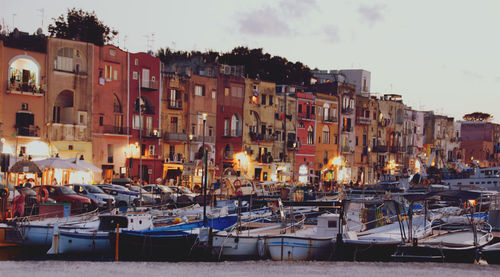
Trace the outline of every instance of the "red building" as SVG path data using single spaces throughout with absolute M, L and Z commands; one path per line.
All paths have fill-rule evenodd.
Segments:
M 299 183 L 314 183 L 314 166 L 316 147 L 315 142 L 314 144 L 316 121 L 315 112 L 315 96 L 311 93 L 298 92 L 296 95 L 297 99 L 297 136 L 299 143 L 299 147 L 296 152 L 295 169 L 294 169 L 297 173 Z
M 141 52 L 142 53 L 129 54 L 129 84 L 128 88 L 129 92 L 128 121 L 130 128 L 130 136 L 128 158 L 128 174 L 130 178 L 139 177 L 142 167 L 142 174 L 141 179 L 147 183 L 153 183 L 158 178 L 163 178 L 163 161 L 161 158 L 161 131 L 160 127 L 161 113 L 160 100 L 161 82 L 161 63 L 159 59 L 149 54 Z
M 106 45 L 101 47 L 94 46 L 93 95 L 92 134 L 92 142 L 93 164 L 103 169 L 101 178 L 109 182 L 111 178 L 120 176 L 124 177 L 126 172 L 125 167 L 127 157 L 123 154 L 128 152 L 129 146 L 129 134 L 126 121 L 127 105 L 127 83 L 128 79 L 127 72 L 128 65 L 126 52 L 113 45 Z
M 243 113 L 243 107 L 245 91 L 245 81 L 241 74 L 230 74 L 238 71 L 241 67 L 222 65 L 220 73 L 217 82 L 217 96 L 216 141 L 215 163 L 217 169 L 216 176 L 223 176 L 225 168 L 233 168 L 234 154 L 242 151 L 242 135 Z

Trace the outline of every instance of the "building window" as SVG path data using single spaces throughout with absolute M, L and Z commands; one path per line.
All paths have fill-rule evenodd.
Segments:
M 135 58 L 134 63 L 135 66 L 138 66 L 139 64 L 138 58 Z
M 302 104 L 299 104 L 298 107 L 298 113 L 302 113 Z
M 74 50 L 71 48 L 62 48 L 58 50 L 55 62 L 55 69 L 58 70 L 73 72 L 74 70 L 73 66 L 73 62 Z
M 229 119 L 225 119 L 224 122 L 224 136 L 229 136 Z
M 231 94 L 233 97 L 242 98 L 244 97 L 243 92 L 243 88 L 241 87 L 231 87 Z
M 213 128 L 211 127 L 209 127 L 209 131 L 208 135 L 209 137 L 213 136 Z
M 133 80 L 138 80 L 138 72 L 134 71 L 133 74 Z
M 214 90 L 212 90 L 212 99 L 216 99 L 216 91 Z
M 107 147 L 107 153 L 108 159 L 108 163 L 113 163 L 113 144 L 108 144 Z
M 329 144 L 330 142 L 330 132 L 328 126 L 324 126 L 323 129 L 323 143 L 325 144 Z
M 263 94 L 261 99 L 261 103 L 262 105 L 266 105 L 266 96 L 267 95 Z
M 105 78 L 107 81 L 111 81 L 112 77 L 112 66 L 108 65 L 105 65 Z
M 312 126 L 309 126 L 307 132 L 307 144 L 313 144 L 314 142 L 314 134 Z
M 224 94 L 226 97 L 229 96 L 230 89 L 226 87 L 224 90 Z
M 140 129 L 142 127 L 143 123 L 142 121 L 143 117 L 141 117 L 138 115 L 134 115 L 133 117 L 132 128 L 138 130 L 136 129 Z
M 338 144 L 338 136 L 336 136 L 338 135 L 334 136 L 334 144 Z
M 79 111 L 78 114 L 78 124 L 81 125 L 87 125 L 87 112 Z
M 148 152 L 149 156 L 154 156 L 155 154 L 155 145 L 149 145 L 149 149 L 148 149 L 149 151 Z
M 103 116 L 99 116 L 99 126 L 103 126 Z
M 204 86 L 199 85 L 195 85 L 195 96 L 205 96 L 204 87 Z
M 273 97 L 271 94 L 269 97 L 269 105 L 271 105 L 272 107 L 273 103 Z
M 241 136 L 241 121 L 238 116 L 239 115 L 234 114 L 231 119 L 231 135 L 237 137 Z

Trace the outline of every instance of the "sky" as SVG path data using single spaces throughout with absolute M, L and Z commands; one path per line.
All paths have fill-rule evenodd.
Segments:
M 312 69 L 364 69 L 371 72 L 371 92 L 380 94 L 393 93 L 402 95 L 404 103 L 418 110 L 430 110 L 459 119 L 465 114 L 478 111 L 492 114 L 495 122 L 500 123 L 500 15 L 500 1 L 430 0 L 411 1 L 401 0 L 371 0 L 367 1 L 331 0 L 224 0 L 199 1 L 143 0 L 138 1 L 96 0 L 77 1 L 71 0 L 20 0 L 14 1 L 0 0 L 0 23 L 4 29 L 12 30 L 14 26 L 23 31 L 34 33 L 40 26 L 47 35 L 47 26 L 57 17 L 74 7 L 89 11 L 94 11 L 102 22 L 120 32 L 112 43 L 130 51 L 137 52 L 169 47 L 175 50 L 210 50 L 227 52 L 238 46 L 261 48 L 266 52 L 308 65 Z

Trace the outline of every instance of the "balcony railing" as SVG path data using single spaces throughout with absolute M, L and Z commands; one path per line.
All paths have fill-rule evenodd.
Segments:
M 387 152 L 387 147 L 388 149 L 387 145 L 377 145 L 373 147 L 372 152 L 384 153 Z
M 399 152 L 403 153 L 406 152 L 406 148 L 401 146 L 391 146 L 390 148 L 390 152 L 393 153 L 401 153 Z
M 107 125 L 103 125 L 105 126 L 101 126 L 102 130 L 103 133 L 112 134 L 120 134 L 124 135 L 128 133 L 128 129 L 127 127 L 119 126 Z
M 8 82 L 7 91 L 7 93 L 18 94 L 24 94 L 38 96 L 43 96 L 45 92 L 42 88 L 38 86 L 25 83 L 22 83 L 18 81 L 13 81 L 15 82 Z
M 352 151 L 350 146 L 349 145 L 345 145 L 341 147 L 341 152 L 344 153 L 351 153 Z
M 251 132 L 249 132 L 250 139 L 253 141 L 267 141 L 271 142 L 275 140 L 274 136 L 266 134 L 262 134 Z
M 155 81 L 155 80 L 151 80 L 148 82 L 141 82 L 141 88 L 147 90 L 152 90 L 150 91 L 158 90 L 158 82 Z
M 163 138 L 164 141 L 169 142 L 167 141 L 180 142 L 187 141 L 188 139 L 188 138 L 187 134 L 183 133 L 177 133 L 169 132 L 165 132 Z
M 63 141 L 61 140 L 70 141 L 90 141 L 90 137 L 87 131 L 87 126 L 83 125 L 70 124 L 56 123 L 51 123 L 48 127 L 48 136 L 49 140 L 58 141 Z
M 169 109 L 173 109 L 182 110 L 183 109 L 182 102 L 181 100 L 169 100 L 171 99 L 167 100 L 168 102 L 168 107 Z
M 370 118 L 362 117 L 356 117 L 356 123 L 360 125 L 369 125 L 371 124 L 371 120 Z
M 342 113 L 347 114 L 351 114 L 354 110 L 353 108 L 349 107 L 345 107 L 341 109 Z
M 328 118 L 323 117 L 323 121 L 327 122 L 331 122 L 336 123 L 337 121 L 337 117 L 332 116 L 330 117 L 326 117 Z
M 205 136 L 204 140 L 206 144 L 207 143 L 215 143 L 215 137 L 211 136 Z M 197 142 L 203 142 L 203 136 L 194 136 L 192 141 Z
M 17 130 L 17 136 L 22 136 L 35 137 L 39 137 L 39 128 L 34 126 L 30 126 L 28 127 L 18 127 Z
M 139 131 L 141 131 L 141 133 L 142 137 L 151 138 L 157 138 L 161 136 L 157 130 L 149 129 L 144 129 Z

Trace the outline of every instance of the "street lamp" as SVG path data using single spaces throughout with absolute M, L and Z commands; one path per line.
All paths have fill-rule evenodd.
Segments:
M 204 166 L 202 184 L 203 182 L 203 197 L 204 201 L 203 216 L 203 226 L 206 227 L 207 223 L 206 215 L 207 197 L 207 191 L 206 193 L 207 185 L 207 172 L 208 158 L 207 156 L 208 154 L 205 148 L 205 135 L 206 125 L 207 113 L 203 113 L 202 115 L 203 125 L 202 148 L 204 154 L 203 156 L 204 162 Z

